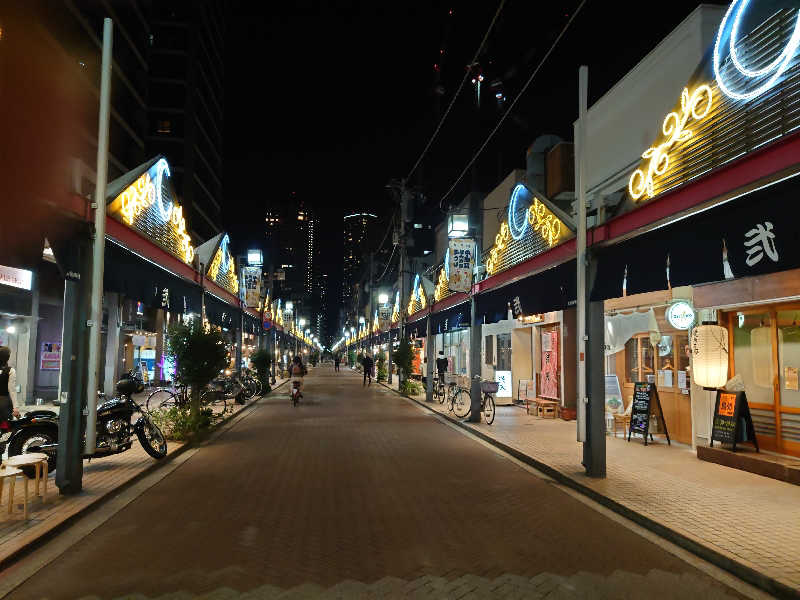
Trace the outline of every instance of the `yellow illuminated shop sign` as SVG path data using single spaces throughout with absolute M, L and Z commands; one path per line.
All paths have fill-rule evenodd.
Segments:
M 164 193 L 164 178 L 170 175 L 169 167 L 166 160 L 162 158 L 114 199 L 107 210 L 109 214 L 119 219 L 128 226 L 138 230 L 189 265 L 194 260 L 194 248 L 187 230 L 182 208 L 169 195 Z
M 646 160 L 641 167 L 635 170 L 629 180 L 628 190 L 631 197 L 634 201 L 653 197 L 655 193 L 655 185 L 660 177 L 666 173 L 670 164 L 670 153 L 692 137 L 692 131 L 686 127 L 692 122 L 697 122 L 705 118 L 710 112 L 713 102 L 713 95 L 711 87 L 707 83 L 699 86 L 690 94 L 689 89 L 685 87 L 681 95 L 681 106 L 679 110 L 669 113 L 665 118 L 662 125 L 664 140 L 661 144 L 651 146 L 642 154 L 642 158 Z

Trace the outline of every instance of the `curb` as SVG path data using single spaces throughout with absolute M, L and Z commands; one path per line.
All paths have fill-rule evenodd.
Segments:
M 101 506 L 113 496 L 126 489 L 170 462 L 190 449 L 204 446 L 214 439 L 223 432 L 222 428 L 236 418 L 252 409 L 259 401 L 279 388 L 286 383 L 288 379 L 273 387 L 270 392 L 246 403 L 239 411 L 222 419 L 208 437 L 202 440 L 188 442 L 161 460 L 154 462 L 132 477 L 118 486 L 97 497 L 97 499 L 42 533 L 26 545 L 12 552 L 0 560 L 0 573 L 5 570 L 43 545 L 80 519 Z
M 800 590 L 793 588 L 722 553 L 623 505 L 616 501 L 584 485 L 558 470 L 464 423 L 460 420 L 432 409 L 427 403 L 405 395 L 380 381 L 379 384 L 406 399 L 411 401 L 488 443 L 528 465 L 544 473 L 560 483 L 588 497 L 592 500 L 665 539 L 756 587 L 779 598 L 796 599 L 800 598 Z

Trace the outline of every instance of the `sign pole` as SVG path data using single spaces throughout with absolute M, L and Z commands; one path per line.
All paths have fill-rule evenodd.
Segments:
M 95 193 L 93 198 L 95 207 L 93 256 L 92 261 L 91 312 L 87 325 L 91 327 L 89 336 L 87 384 L 86 392 L 87 408 L 85 443 L 85 453 L 92 456 L 95 452 L 99 356 L 102 314 L 104 256 L 106 206 L 106 191 L 108 172 L 108 156 L 112 55 L 113 33 L 113 21 L 105 17 L 104 21 L 101 76 L 101 82 Z
M 586 405 L 587 401 L 586 384 L 585 342 L 586 338 L 586 205 L 585 156 L 587 102 L 588 88 L 588 67 L 584 65 L 579 68 L 579 111 L 578 132 L 576 148 L 576 187 L 578 207 L 577 261 L 577 338 L 578 380 L 577 417 L 577 441 L 584 442 L 584 465 L 587 464 L 586 453 L 591 451 L 587 443 Z

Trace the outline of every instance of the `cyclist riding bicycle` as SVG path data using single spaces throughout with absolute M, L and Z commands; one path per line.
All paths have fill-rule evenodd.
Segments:
M 303 396 L 302 391 L 304 386 L 303 379 L 307 371 L 301 360 L 300 355 L 295 355 L 292 361 L 291 372 L 292 384 L 299 381 L 300 397 L 301 399 Z M 291 385 L 289 391 L 291 395 Z

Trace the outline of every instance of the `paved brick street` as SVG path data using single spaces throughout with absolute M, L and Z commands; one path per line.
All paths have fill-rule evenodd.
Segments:
M 792 589 L 800 590 L 800 521 L 797 517 L 800 504 L 800 487 L 754 474 L 699 460 L 690 447 L 679 444 L 669 447 L 660 439 L 646 447 L 638 440 L 626 442 L 620 430 L 618 437 L 607 437 L 607 479 L 589 479 L 581 466 L 582 445 L 575 440 L 575 422 L 537 418 L 518 407 L 498 407 L 496 419 L 491 426 L 482 421 L 468 426 L 543 463 L 596 492 L 703 546 L 769 577 Z M 447 405 L 435 403 L 425 405 L 442 414 L 448 414 Z M 424 403 L 423 394 L 415 399 Z M 724 524 L 718 517 L 725 514 Z
M 265 399 L 232 428 L 196 454 L 11 594 L 20 599 L 100 597 L 229 598 L 317 597 L 593 597 L 723 598 L 740 596 L 687 563 L 447 425 L 378 384 L 365 391 L 357 378 L 322 366 L 309 376 L 303 404 L 293 409 L 284 394 Z

